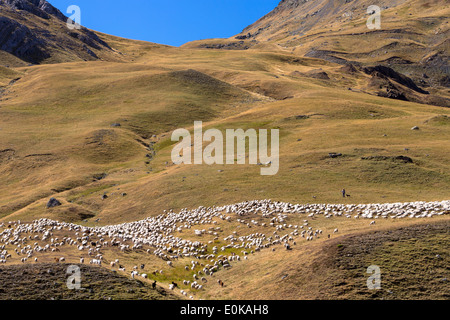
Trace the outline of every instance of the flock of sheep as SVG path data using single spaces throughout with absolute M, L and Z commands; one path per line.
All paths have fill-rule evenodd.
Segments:
M 324 233 L 319 229 L 313 229 L 307 219 L 322 215 L 326 218 L 334 217 L 371 219 L 370 224 L 375 224 L 376 219 L 422 218 L 436 216 L 450 213 L 450 201 L 347 205 L 341 204 L 295 204 L 265 200 L 256 200 L 218 207 L 202 207 L 192 210 L 184 209 L 179 212 L 167 211 L 157 216 L 134 222 L 98 227 L 89 227 L 46 219 L 39 219 L 26 224 L 18 220 L 0 224 L 0 263 L 5 263 L 15 255 L 21 257 L 22 264 L 28 261 L 38 262 L 38 255 L 48 252 L 58 252 L 67 246 L 76 247 L 80 253 L 88 253 L 90 264 L 99 265 L 105 262 L 121 271 L 127 271 L 119 263 L 118 259 L 108 262 L 103 258 L 103 251 L 114 246 L 125 253 L 139 250 L 167 261 L 167 268 L 174 268 L 174 262 L 185 257 L 191 262 L 184 267 L 188 273 L 194 273 L 191 279 L 183 279 L 183 285 L 193 290 L 201 290 L 207 281 L 206 276 L 212 276 L 222 268 L 230 268 L 232 263 L 248 258 L 249 254 L 268 248 L 275 250 L 275 246 L 282 245 L 288 250 L 301 238 L 310 241 Z M 220 221 L 227 222 L 233 221 L 250 230 L 254 227 L 273 232 L 269 235 L 261 232 L 256 232 L 240 235 L 235 231 L 219 240 L 220 236 L 224 231 L 219 225 Z M 304 215 L 301 225 L 288 224 L 287 220 L 290 215 Z M 132 276 L 149 277 L 146 273 L 139 274 L 137 266 L 130 270 Z M 72 236 L 56 237 L 55 231 L 69 231 Z M 208 242 L 201 241 L 203 235 L 210 235 Z M 55 258 L 55 262 L 64 262 L 65 257 Z M 152 274 L 163 273 L 163 270 L 155 270 Z M 189 295 L 185 290 L 180 290 L 181 295 Z M 177 287 L 177 283 L 171 283 L 170 289 Z M 82 256 L 78 262 L 85 263 Z M 222 281 L 218 280 L 220 286 L 224 285 Z M 200 240 L 193 240 L 188 238 L 196 238 Z

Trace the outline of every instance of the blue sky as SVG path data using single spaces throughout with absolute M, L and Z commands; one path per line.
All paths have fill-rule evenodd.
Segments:
M 274 9 L 280 0 L 119 0 L 47 0 L 69 17 L 66 9 L 71 5 L 78 5 L 81 10 L 81 24 L 89 29 L 127 38 L 177 46 L 190 41 L 211 38 L 227 38 L 239 33 L 247 26 Z

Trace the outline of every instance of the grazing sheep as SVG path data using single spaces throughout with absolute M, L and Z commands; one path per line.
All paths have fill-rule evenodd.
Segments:
M 101 227 L 89 227 L 42 218 L 29 223 L 15 222 L 0 224 L 0 262 L 5 263 L 12 255 L 5 251 L 5 246 L 16 246 L 10 249 L 18 255 L 23 263 L 31 258 L 36 262 L 35 253 L 66 252 L 66 248 L 86 252 L 91 260 L 90 264 L 101 265 L 103 251 L 109 247 L 115 247 L 122 252 L 148 252 L 165 261 L 170 267 L 173 260 L 186 258 L 199 260 L 185 267 L 187 273 L 201 265 L 203 268 L 195 274 L 212 276 L 222 265 L 225 269 L 231 267 L 230 262 L 240 262 L 240 256 L 232 253 L 223 256 L 217 255 L 232 250 L 242 253 L 246 261 L 249 252 L 259 252 L 265 249 L 275 251 L 277 246 L 284 245 L 288 251 L 300 237 L 310 241 L 320 237 L 322 230 L 314 229 L 310 226 L 319 214 L 325 217 L 369 219 L 371 225 L 375 224 L 376 219 L 429 218 L 450 213 L 450 200 L 430 202 L 380 203 L 351 205 L 339 204 L 294 204 L 274 201 L 266 200 L 252 200 L 225 206 L 199 207 L 195 209 L 167 210 L 162 214 L 139 221 Z M 225 243 L 211 248 L 209 243 L 180 238 L 181 230 L 196 228 L 200 239 L 207 235 L 219 240 L 222 229 L 209 226 L 221 220 L 230 222 L 235 221 L 242 226 L 239 233 L 235 231 L 223 238 Z M 298 225 L 289 224 L 288 219 L 295 215 L 304 221 Z M 253 226 L 264 227 L 267 234 L 255 232 Z M 333 233 L 339 233 L 337 228 L 327 235 L 329 239 Z M 204 266 L 198 261 L 207 261 L 211 265 Z M 39 245 L 39 241 L 46 241 L 45 247 Z M 56 263 L 66 261 L 55 258 Z M 156 270 L 153 275 L 163 272 Z M 124 271 L 124 267 L 120 266 L 119 270 Z M 64 233 L 62 239 L 57 238 Z

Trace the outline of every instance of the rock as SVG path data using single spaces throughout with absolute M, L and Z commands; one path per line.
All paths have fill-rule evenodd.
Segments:
M 367 74 L 378 77 L 391 79 L 402 85 L 403 85 L 413 90 L 422 94 L 428 94 L 430 93 L 420 88 L 416 85 L 412 79 L 402 74 L 397 72 L 391 68 L 382 65 L 378 65 L 374 67 L 367 67 L 362 70 Z
M 84 50 L 91 56 L 96 59 L 98 59 L 98 56 L 84 44 L 83 47 Z
M 47 203 L 46 207 L 48 208 L 52 208 L 57 206 L 61 206 L 62 205 L 60 201 L 59 201 L 55 198 L 51 198 Z
M 393 159 L 396 160 L 403 161 L 405 163 L 413 163 L 413 162 L 412 158 L 405 156 L 398 156 Z
M 106 178 L 107 174 L 105 173 L 101 173 L 93 175 L 93 179 L 94 181 L 98 181 L 103 179 Z
M 329 157 L 334 158 L 341 157 L 342 155 L 342 153 L 329 153 Z
M 52 15 L 63 21 L 67 19 L 60 11 L 44 0 L 3 0 L 2 2 L 8 7 L 15 10 L 23 10 L 47 20 L 50 19 L 50 15 Z
M 417 126 L 415 126 L 410 129 L 412 130 L 417 130 L 421 129 Z
M 35 33 L 26 26 L 6 17 L 2 16 L 0 18 L 0 39 L 3 39 L 0 43 L 0 49 L 9 53 L 25 61 L 35 63 L 39 62 L 50 57 L 45 48 L 47 44 L 45 40 L 35 35 Z
M 243 40 L 251 38 L 253 36 L 249 33 L 245 34 L 247 35 L 239 35 L 234 38 L 238 40 Z
M 1 13 L 0 20 L 0 49 L 9 53 L 30 64 L 38 64 L 56 54 L 55 48 L 61 49 L 73 53 L 84 60 L 97 60 L 100 58 L 90 49 L 103 50 L 112 50 L 108 44 L 99 38 L 97 34 L 90 30 L 83 27 L 76 31 L 72 31 L 64 32 L 66 22 L 68 18 L 60 11 L 45 0 L 0 0 Z M 47 20 L 44 24 L 48 26 L 51 24 L 64 31 L 56 31 L 52 28 L 47 28 L 37 25 L 32 21 L 37 18 Z M 14 18 L 17 16 L 21 18 Z

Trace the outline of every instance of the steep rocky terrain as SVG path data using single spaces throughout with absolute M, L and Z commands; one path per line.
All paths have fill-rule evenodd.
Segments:
M 110 60 L 118 60 L 120 56 L 104 41 L 94 32 L 83 27 L 71 30 L 66 25 L 67 17 L 45 0 L 0 0 L 0 65 L 20 65 L 20 61 L 7 56 L 9 55 L 32 64 L 105 59 Z

